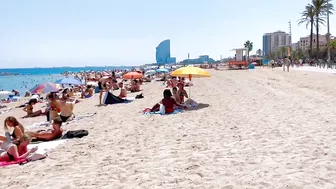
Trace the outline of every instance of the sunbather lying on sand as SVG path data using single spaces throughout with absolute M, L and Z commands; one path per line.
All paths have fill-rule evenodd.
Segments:
M 160 104 L 163 104 L 165 107 L 165 113 L 167 114 L 172 113 L 174 112 L 174 108 L 175 106 L 182 109 L 185 107 L 177 103 L 176 102 L 174 98 L 172 98 L 172 94 L 170 90 L 169 89 L 165 89 L 163 93 L 164 98 L 163 98 L 161 102 L 154 105 L 152 109 L 151 108 L 151 112 L 156 112 L 160 110 Z
M 23 134 L 20 138 L 16 143 L 17 144 L 11 143 L 7 144 L 3 142 L 0 141 L 0 145 L 5 151 L 0 154 L 0 162 L 5 161 L 13 161 L 22 159 L 27 158 L 30 154 L 35 152 L 37 149 L 37 147 L 33 148 L 32 149 L 28 151 L 27 146 L 30 143 L 31 139 L 27 134 Z
M 52 124 L 53 128 L 53 130 L 37 132 L 29 132 L 33 139 L 33 141 L 48 141 L 57 139 L 61 137 L 62 137 L 63 130 L 61 128 L 62 122 L 63 121 L 59 119 L 55 119 Z

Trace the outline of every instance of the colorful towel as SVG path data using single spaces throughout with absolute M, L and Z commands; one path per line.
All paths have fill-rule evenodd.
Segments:
M 26 159 L 22 159 L 20 160 L 13 161 L 7 162 L 0 162 L 0 167 L 11 165 L 15 164 L 19 164 L 27 162 L 27 160 Z
M 149 108 L 145 108 L 147 109 L 143 110 L 143 114 L 147 115 L 158 114 L 162 115 L 159 111 L 155 112 L 150 112 L 151 109 Z M 173 113 L 168 114 L 164 114 L 164 115 L 168 115 L 180 113 L 184 111 L 185 110 L 179 109 L 175 109 Z

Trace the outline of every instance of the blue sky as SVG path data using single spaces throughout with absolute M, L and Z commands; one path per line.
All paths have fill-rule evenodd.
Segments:
M 300 36 L 308 35 L 309 31 L 303 26 L 297 26 L 297 22 L 304 7 L 311 0 L 259 0 L 255 1 L 247 0 L 232 1 L 224 0 L 171 0 L 167 1 L 147 0 L 130 0 L 126 1 L 106 0 L 0 0 L 0 67 L 40 67 L 63 66 L 86 66 L 91 65 L 95 66 L 112 65 L 137 65 L 155 62 L 155 48 L 162 40 L 171 39 L 171 55 L 180 60 L 187 58 L 188 52 L 193 59 L 199 55 L 207 54 L 215 59 L 235 55 L 230 49 L 241 47 L 247 39 L 254 43 L 253 53 L 262 46 L 262 34 L 279 30 L 288 31 L 288 21 L 292 20 L 293 41 L 297 41 Z M 336 25 L 332 24 L 331 33 L 336 32 Z M 335 15 L 331 16 L 330 23 L 335 23 Z M 321 33 L 326 33 L 326 28 L 322 28 Z

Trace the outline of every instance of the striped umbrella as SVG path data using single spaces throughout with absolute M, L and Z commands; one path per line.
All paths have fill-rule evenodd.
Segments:
M 43 93 L 58 92 L 60 88 L 60 87 L 53 83 L 47 82 L 48 83 L 44 83 L 36 85 L 36 86 L 29 90 L 32 94 L 39 94 Z

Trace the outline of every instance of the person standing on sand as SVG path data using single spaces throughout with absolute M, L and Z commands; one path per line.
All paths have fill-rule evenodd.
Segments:
M 107 86 L 110 81 L 112 84 L 112 77 L 103 76 L 105 77 L 101 77 L 98 82 L 98 87 L 100 91 L 99 98 L 99 106 L 103 105 L 102 104 L 102 98 L 103 92 L 107 92 L 108 91 L 108 87 Z
M 283 69 L 284 73 L 285 71 L 285 67 L 287 67 L 287 72 L 289 72 L 289 68 L 291 63 L 290 59 L 286 56 L 284 60 Z

